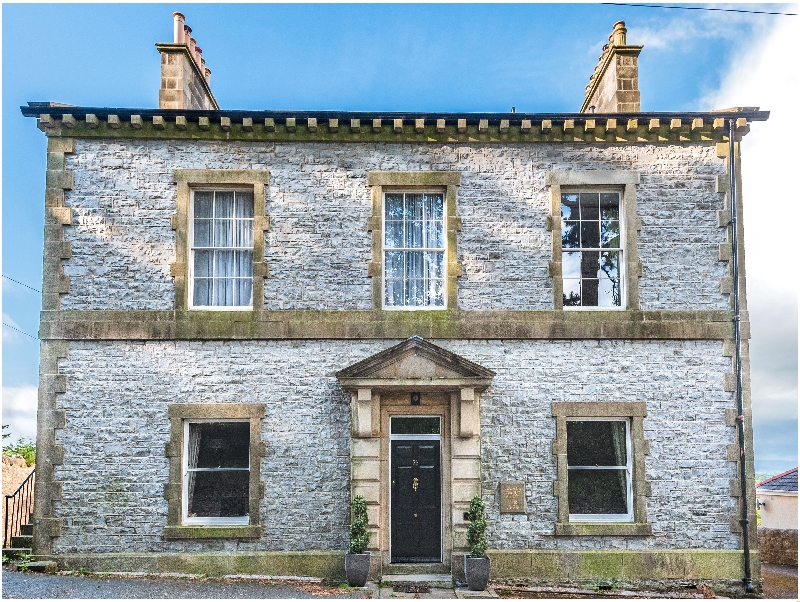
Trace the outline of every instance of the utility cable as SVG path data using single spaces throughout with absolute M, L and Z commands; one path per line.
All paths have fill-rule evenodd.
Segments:
M 3 321 L 2 325 L 18 332 L 36 340 L 41 340 L 37 337 L 29 334 L 4 322 Z
M 701 10 L 727 12 L 770 15 L 791 16 L 797 16 L 797 13 L 785 13 L 777 12 L 755 11 L 739 9 L 714 8 L 706 7 L 697 7 L 677 6 L 663 5 L 641 4 L 619 3 L 604 2 L 600 4 L 606 5 L 655 8 L 689 10 Z
M 41 294 L 41 291 L 21 282 L 18 281 L 3 274 L 3 277 L 9 280 L 10 281 L 23 286 L 29 289 Z

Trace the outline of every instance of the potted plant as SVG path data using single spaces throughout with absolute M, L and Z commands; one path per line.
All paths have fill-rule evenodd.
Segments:
M 370 567 L 370 553 L 365 551 L 369 544 L 369 534 L 367 530 L 368 520 L 366 501 L 362 496 L 355 496 L 351 503 L 351 514 L 352 522 L 348 527 L 350 540 L 348 552 L 345 557 L 345 568 L 348 585 L 355 587 L 363 587 L 367 580 Z
M 467 517 L 470 522 L 467 533 L 468 543 L 470 550 L 469 555 L 465 555 L 464 562 L 464 571 L 469 591 L 482 591 L 486 589 L 490 573 L 490 559 L 486 555 L 487 544 L 485 539 L 486 521 L 484 517 L 485 506 L 480 496 L 476 496 L 471 499 Z

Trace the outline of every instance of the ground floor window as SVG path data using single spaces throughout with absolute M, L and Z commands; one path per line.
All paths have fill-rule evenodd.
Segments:
M 166 447 L 166 454 L 169 459 L 169 482 L 165 484 L 165 496 L 168 501 L 168 512 L 165 539 L 206 538 L 252 538 L 261 536 L 260 500 L 263 496 L 264 487 L 260 477 L 260 464 L 267 448 L 262 438 L 262 423 L 265 413 L 265 403 L 194 403 L 188 402 L 168 404 L 171 437 Z
M 570 521 L 632 521 L 631 459 L 629 437 L 629 424 L 628 420 L 600 419 L 569 419 L 567 425 L 568 503 Z
M 647 519 L 646 499 L 650 494 L 650 485 L 646 478 L 645 459 L 649 452 L 649 443 L 644 437 L 644 419 L 647 415 L 646 402 L 553 402 L 552 414 L 556 422 L 556 435 L 553 446 L 557 469 L 557 479 L 553 485 L 558 504 L 558 515 L 554 530 L 556 535 L 626 535 L 635 536 L 650 535 L 652 531 Z
M 250 440 L 249 421 L 188 421 L 184 422 L 184 462 L 185 466 L 183 486 L 183 524 L 249 524 Z

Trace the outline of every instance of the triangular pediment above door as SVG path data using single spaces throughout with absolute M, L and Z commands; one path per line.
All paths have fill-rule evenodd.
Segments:
M 456 389 L 462 387 L 473 388 L 480 391 L 486 389 L 495 375 L 493 371 L 468 360 L 420 337 L 414 336 L 399 344 L 378 353 L 352 365 L 336 373 L 336 377 L 345 389 L 368 388 L 406 389 L 415 388 Z

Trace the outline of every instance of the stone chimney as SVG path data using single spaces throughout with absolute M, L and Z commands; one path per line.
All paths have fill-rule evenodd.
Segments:
M 627 46 L 626 36 L 627 30 L 623 21 L 615 23 L 608 43 L 603 48 L 603 52 L 586 88 L 585 99 L 580 110 L 581 114 L 594 111 L 600 113 L 641 112 L 640 95 L 638 87 L 638 56 L 644 46 Z
M 210 88 L 210 69 L 205 67 L 205 61 L 201 56 L 202 50 L 196 46 L 195 38 L 191 36 L 192 30 L 185 23 L 184 15 L 176 11 L 173 15 L 174 23 L 174 43 L 157 43 L 156 46 L 161 54 L 161 87 L 159 93 L 159 109 L 181 109 L 220 110 Z

